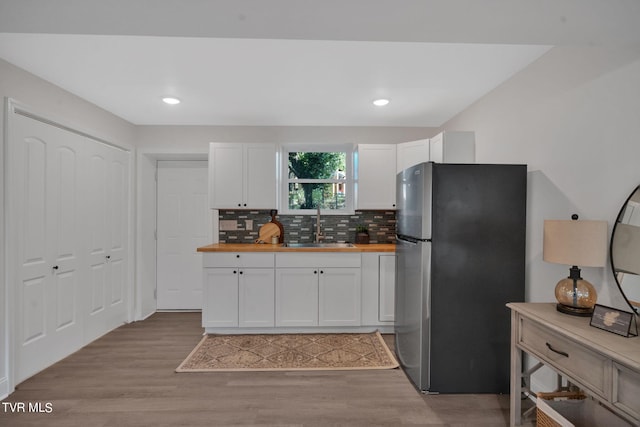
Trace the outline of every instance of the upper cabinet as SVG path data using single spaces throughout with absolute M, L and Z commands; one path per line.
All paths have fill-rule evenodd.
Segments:
M 209 158 L 209 195 L 210 207 L 214 209 L 272 209 L 276 207 L 276 148 L 275 144 L 258 143 L 254 144 L 230 143 L 210 143 Z
M 447 131 L 441 133 L 430 139 L 430 160 L 437 163 L 475 163 L 475 136 L 474 132 L 468 131 Z
M 356 209 L 395 209 L 396 203 L 396 190 L 395 186 L 396 174 L 396 144 L 359 144 L 357 150 Z
M 426 162 L 430 160 L 430 152 L 429 139 L 425 139 L 421 140 L 413 141 L 397 144 L 396 173 L 398 173 L 409 167 L 413 166 L 420 163 Z

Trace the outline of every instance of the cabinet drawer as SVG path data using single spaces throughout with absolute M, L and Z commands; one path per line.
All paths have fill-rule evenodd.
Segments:
M 361 253 L 339 253 L 341 252 L 329 253 L 324 253 L 276 253 L 276 267 L 283 268 L 310 267 L 348 267 L 359 268 L 361 265 Z
M 640 420 L 640 374 L 614 362 L 613 367 L 614 371 L 613 380 L 613 396 L 612 401 L 615 405 L 635 418 Z
M 219 253 L 203 253 L 203 264 L 204 268 L 229 267 L 262 268 L 274 268 L 274 253 L 257 253 L 247 252 L 233 253 L 221 252 Z
M 542 328 L 535 322 L 528 319 L 520 318 L 519 346 L 526 350 L 547 364 L 570 377 L 573 381 L 580 382 L 594 393 L 598 394 L 606 399 L 610 399 L 611 381 L 611 364 L 607 358 L 590 350 L 576 342 L 570 340 L 563 336 Z

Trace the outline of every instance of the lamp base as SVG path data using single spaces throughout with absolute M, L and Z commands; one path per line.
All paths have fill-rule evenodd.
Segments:
M 585 317 L 591 317 L 593 311 L 593 307 L 576 307 L 568 306 L 558 303 L 556 307 L 559 312 L 576 316 Z
M 597 300 L 597 294 L 595 289 L 592 284 L 585 280 L 580 275 L 580 269 L 576 266 L 572 266 L 570 270 L 570 276 L 559 281 L 555 289 L 555 296 L 558 303 L 557 307 L 557 311 L 567 314 L 586 317 L 591 315 L 595 304 Z

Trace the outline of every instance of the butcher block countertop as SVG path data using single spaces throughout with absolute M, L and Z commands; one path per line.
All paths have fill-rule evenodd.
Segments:
M 244 243 L 220 243 L 218 244 L 213 244 L 197 248 L 197 252 L 348 252 L 352 253 L 367 252 L 395 252 L 395 244 L 356 244 L 352 247 L 287 247 L 282 244 L 266 244 Z

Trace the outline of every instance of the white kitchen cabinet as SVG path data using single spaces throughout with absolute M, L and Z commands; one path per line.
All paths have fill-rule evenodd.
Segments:
M 239 310 L 239 320 L 238 322 L 240 327 L 273 327 L 275 319 L 274 304 L 275 294 L 274 279 L 275 277 L 273 268 L 244 268 L 239 271 L 239 279 L 238 290 L 239 298 L 238 302 Z
M 430 160 L 437 163 L 475 163 L 475 136 L 474 132 L 460 131 L 445 131 L 430 139 Z
M 396 205 L 396 144 L 359 144 L 357 150 L 356 209 L 395 209 Z
M 302 327 L 307 326 L 360 326 L 361 299 L 360 295 L 361 283 L 360 269 L 362 256 L 358 253 L 277 253 L 276 258 L 276 326 Z
M 204 278 L 202 322 L 202 327 L 238 327 L 238 269 L 228 267 L 226 268 L 206 268 L 204 274 Z
M 203 255 L 204 277 L 203 327 L 210 328 L 249 327 L 263 328 L 274 326 L 274 253 L 212 253 Z
M 395 281 L 395 254 L 391 252 L 312 252 L 286 251 L 264 252 L 205 252 L 203 254 L 204 277 L 203 324 L 207 333 L 274 333 L 310 331 L 317 332 L 364 332 L 377 329 L 385 333 L 393 332 L 393 320 Z
M 397 144 L 396 149 L 397 150 L 396 157 L 396 174 L 407 168 L 430 160 L 430 146 L 429 139 L 423 139 L 421 140 L 413 141 Z
M 318 278 L 319 282 L 318 289 L 318 325 L 323 326 L 356 326 L 360 325 L 361 304 L 361 281 L 360 268 L 328 268 L 320 267 Z
M 309 267 L 297 268 L 276 269 L 276 287 L 275 310 L 276 326 L 281 327 L 295 327 L 318 326 L 318 276 L 319 272 L 317 268 Z
M 382 331 L 384 327 L 393 328 L 395 296 L 395 270 L 396 256 L 392 253 L 362 253 L 362 325 L 379 326 Z
M 275 145 L 258 143 L 254 144 L 230 143 L 210 143 L 209 156 L 209 195 L 210 207 L 214 209 L 271 209 L 276 207 L 276 166 L 277 162 Z
M 379 278 L 378 289 L 379 298 L 378 309 L 378 320 L 381 322 L 393 322 L 395 318 L 395 284 L 396 262 L 396 258 L 395 254 L 381 254 L 379 257 L 379 267 L 378 274 Z

